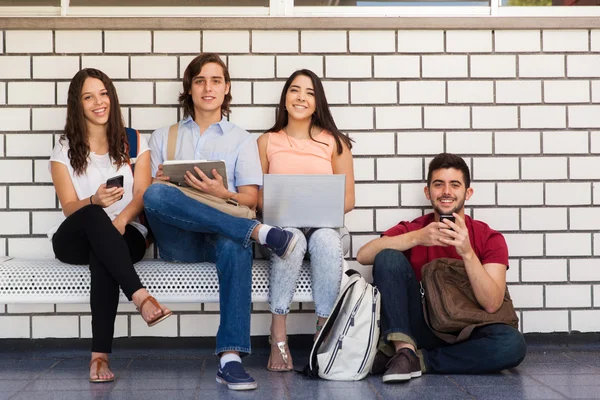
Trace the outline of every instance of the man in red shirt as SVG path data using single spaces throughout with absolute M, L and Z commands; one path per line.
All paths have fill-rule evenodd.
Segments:
M 381 293 L 382 309 L 382 337 L 392 351 L 387 355 L 380 351 L 377 356 L 372 369 L 373 373 L 384 372 L 383 382 L 398 382 L 421 376 L 422 372 L 433 373 L 490 373 L 517 366 L 525 358 L 526 346 L 522 333 L 508 325 L 502 324 L 487 325 L 475 329 L 469 339 L 458 344 L 450 345 L 440 339 L 427 327 L 422 310 L 420 290 L 421 268 L 429 262 L 439 258 L 462 259 L 476 298 L 483 309 L 490 313 L 496 312 L 502 304 L 506 288 L 506 271 L 508 267 L 508 249 L 503 236 L 484 223 L 473 219 L 464 214 L 464 204 L 473 194 L 468 166 L 462 158 L 453 154 L 443 153 L 435 157 L 429 165 L 425 195 L 432 205 L 434 212 L 418 218 L 411 222 L 404 221 L 383 233 L 381 237 L 366 244 L 358 251 L 357 260 L 364 265 L 373 265 L 374 283 Z M 440 215 L 452 215 L 456 222 L 447 219 L 440 220 Z

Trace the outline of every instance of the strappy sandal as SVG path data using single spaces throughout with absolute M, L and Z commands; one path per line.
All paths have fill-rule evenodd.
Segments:
M 276 345 L 279 351 L 279 353 L 284 363 L 288 365 L 289 360 L 290 356 L 286 350 L 286 345 L 289 351 L 287 336 L 285 341 L 274 342 L 270 335 L 268 341 L 270 345 Z M 267 370 L 275 372 L 286 372 L 293 371 L 293 366 L 287 368 L 279 369 L 275 369 L 270 367 L 271 363 L 273 349 L 271 349 L 271 354 L 270 354 L 267 366 Z
M 91 368 L 94 363 L 97 363 L 96 370 L 96 374 L 99 378 L 95 379 L 90 378 L 89 381 L 92 383 L 106 383 L 113 382 L 115 377 L 106 379 L 101 379 L 98 372 L 103 362 L 104 363 L 109 367 L 109 365 L 108 360 L 107 360 L 101 357 L 97 357 L 90 361 L 89 367 Z
M 136 308 L 140 313 L 141 315 L 141 311 L 146 303 L 149 301 L 157 308 L 161 310 L 162 315 L 159 316 L 152 320 L 147 322 L 147 326 L 151 327 L 161 322 L 173 314 L 169 310 L 166 314 L 164 311 L 154 297 L 153 297 L 149 295 L 141 302 L 140 306 Z

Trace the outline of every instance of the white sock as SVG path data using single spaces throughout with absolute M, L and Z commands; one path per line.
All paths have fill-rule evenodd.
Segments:
M 263 224 L 262 225 L 259 229 L 258 234 L 258 238 L 259 244 L 263 245 L 266 244 L 266 240 L 268 232 L 273 228 L 269 225 Z
M 241 364 L 241 358 L 239 355 L 231 353 L 229 353 L 224 355 L 220 358 L 220 362 L 221 368 L 224 368 L 225 364 L 232 361 L 240 362 Z

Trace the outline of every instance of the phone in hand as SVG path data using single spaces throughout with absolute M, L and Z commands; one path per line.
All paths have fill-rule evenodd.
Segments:
M 119 175 L 114 177 L 107 179 L 106 184 L 106 188 L 118 187 L 122 188 L 124 183 L 124 179 L 123 175 Z M 118 199 L 120 200 L 124 197 L 122 196 Z
M 455 217 L 452 215 L 442 215 L 444 214 L 440 215 L 440 222 L 441 222 L 446 219 L 454 223 L 455 223 Z M 453 229 L 449 227 L 448 229 L 453 230 Z

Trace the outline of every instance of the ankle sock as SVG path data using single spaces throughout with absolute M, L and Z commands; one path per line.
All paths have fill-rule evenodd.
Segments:
M 228 362 L 229 362 L 233 361 L 241 363 L 241 358 L 239 355 L 230 353 L 223 355 L 220 359 L 220 365 L 222 369 Z
M 258 240 L 259 244 L 263 245 L 266 244 L 267 236 L 269 232 L 272 228 L 270 225 L 262 224 L 263 225 L 259 228 L 258 235 Z

